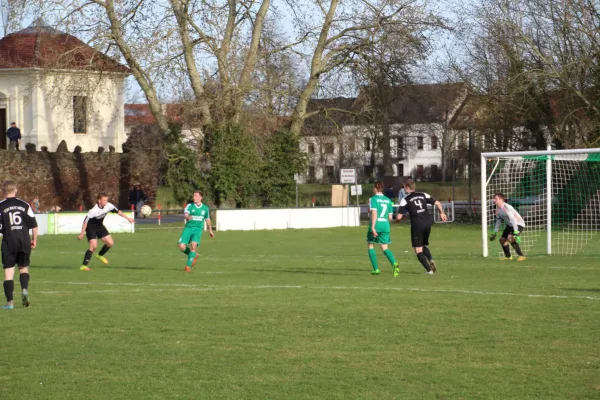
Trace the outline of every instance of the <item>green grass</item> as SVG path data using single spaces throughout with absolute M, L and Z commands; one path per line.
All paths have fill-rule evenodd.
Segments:
M 115 235 L 116 245 L 106 256 L 112 261 L 107 267 L 94 260 L 88 273 L 78 271 L 86 245 L 70 236 L 43 236 L 32 257 L 31 288 L 32 307 L 0 312 L 4 335 L 0 365 L 0 398 L 51 399 L 425 399 L 599 399 L 600 350 L 598 332 L 600 317 L 600 267 L 594 257 L 530 257 L 525 263 L 505 262 L 480 257 L 480 232 L 477 227 L 434 226 L 431 247 L 439 268 L 436 276 L 425 276 L 410 248 L 408 226 L 395 225 L 391 247 L 401 264 L 400 277 L 393 279 L 389 264 L 378 251 L 382 276 L 372 277 L 364 243 L 365 228 L 244 232 L 217 232 L 216 239 L 202 238 L 200 264 L 193 273 L 183 273 L 184 257 L 175 249 L 180 228 L 144 229 L 133 235 Z

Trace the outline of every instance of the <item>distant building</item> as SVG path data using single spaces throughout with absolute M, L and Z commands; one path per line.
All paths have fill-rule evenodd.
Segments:
M 101 146 L 107 149 L 112 145 L 118 152 L 126 139 L 124 129 L 124 82 L 129 74 L 129 69 L 71 35 L 55 30 L 38 20 L 28 28 L 8 35 L 0 40 L 0 132 L 0 148 L 7 148 L 5 132 L 12 121 L 21 129 L 23 149 L 26 143 L 34 143 L 38 149 L 43 146 L 54 152 L 62 140 L 66 141 L 69 151 L 80 145 L 83 151 L 96 151 Z
M 457 139 L 462 134 L 451 127 L 453 119 L 467 97 L 465 84 L 451 84 L 408 85 L 390 89 L 385 95 L 388 100 L 383 110 L 377 108 L 367 87 L 355 98 L 316 99 L 311 101 L 309 111 L 322 111 L 308 119 L 303 130 L 300 147 L 309 156 L 309 167 L 301 179 L 306 182 L 338 182 L 340 168 L 356 168 L 362 182 L 387 175 L 383 163 L 383 126 L 389 126 L 389 139 L 391 176 L 411 176 L 417 180 L 437 179 L 442 173 L 442 155 L 448 160 L 457 145 Z

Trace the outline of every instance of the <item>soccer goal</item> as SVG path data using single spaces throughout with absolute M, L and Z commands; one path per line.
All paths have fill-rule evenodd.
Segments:
M 481 204 L 483 252 L 484 257 L 488 256 L 488 239 L 495 222 L 495 207 L 493 203 L 494 192 L 502 192 L 506 197 L 506 201 L 514 207 L 524 219 L 526 226 L 521 239 L 521 247 L 526 254 L 572 255 L 577 254 L 600 254 L 600 163 L 600 148 L 590 149 L 481 153 Z

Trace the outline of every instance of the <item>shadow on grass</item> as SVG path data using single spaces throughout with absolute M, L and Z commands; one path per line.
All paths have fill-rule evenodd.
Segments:
M 587 292 L 600 293 L 600 288 L 563 288 L 563 290 L 572 291 Z

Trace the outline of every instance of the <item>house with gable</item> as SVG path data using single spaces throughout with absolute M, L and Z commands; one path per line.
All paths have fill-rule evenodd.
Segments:
M 443 84 L 406 85 L 390 89 L 386 95 L 389 100 L 383 108 L 374 113 L 375 103 L 365 87 L 356 98 L 313 99 L 308 111 L 321 111 L 307 120 L 302 133 L 300 148 L 308 154 L 309 163 L 307 171 L 302 177 L 303 182 L 318 182 L 331 183 L 338 182 L 340 168 L 356 168 L 362 182 L 374 179 L 380 179 L 387 175 L 383 155 L 385 137 L 389 142 L 389 170 L 392 176 L 411 176 L 418 180 L 438 179 L 443 170 L 443 158 L 447 159 L 456 147 L 458 138 L 464 137 L 464 133 L 453 129 L 452 120 L 467 98 L 467 88 L 463 83 Z M 389 131 L 386 136 L 383 131 L 387 127 Z
M 11 122 L 15 122 L 22 132 L 22 149 L 26 143 L 36 144 L 38 151 L 43 145 L 53 152 L 64 139 L 70 151 L 79 146 L 85 151 L 97 151 L 100 146 L 108 150 L 111 146 L 119 153 L 126 138 L 124 127 L 124 83 L 129 74 L 129 69 L 75 37 L 48 26 L 39 18 L 29 27 L 0 39 L 0 134 L 0 149 L 7 149 L 6 129 Z

